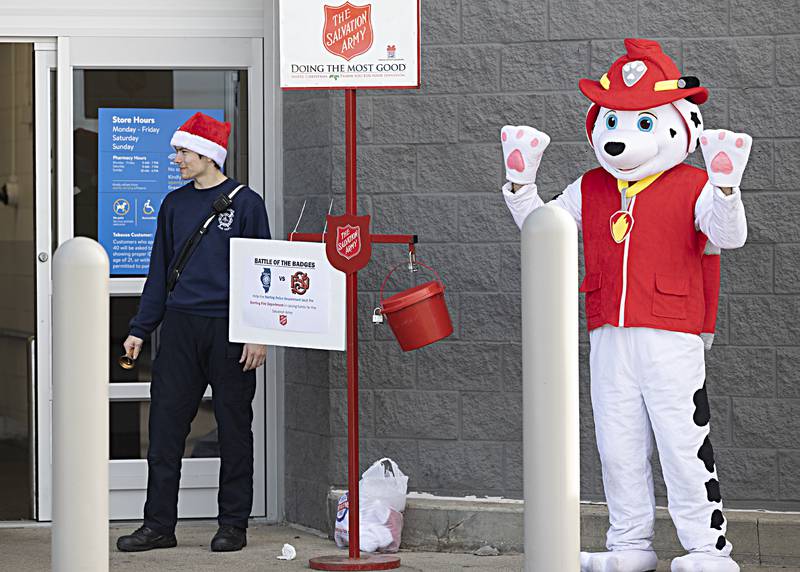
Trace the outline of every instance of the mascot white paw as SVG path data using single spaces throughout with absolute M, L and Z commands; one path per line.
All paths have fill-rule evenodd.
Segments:
M 550 143 L 550 137 L 546 134 L 531 127 L 525 126 L 515 126 L 505 125 L 501 131 L 501 136 L 507 180 L 519 184 L 527 184 L 534 183 L 543 152 Z
M 581 572 L 655 572 L 657 565 L 657 557 L 654 551 L 638 550 L 621 550 L 609 552 L 591 553 L 581 552 Z
M 749 156 L 752 144 L 752 139 L 749 135 L 742 133 L 736 133 L 726 130 L 704 130 L 700 138 L 701 148 L 711 184 L 717 187 L 739 187 Z
M 672 561 L 671 568 L 671 572 L 740 572 L 740 567 L 729 557 L 720 557 L 703 553 L 691 553 L 684 556 L 677 558 Z

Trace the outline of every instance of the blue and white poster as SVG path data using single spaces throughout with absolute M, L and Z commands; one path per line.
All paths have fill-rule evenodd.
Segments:
M 98 239 L 109 255 L 111 276 L 142 276 L 148 273 L 150 254 L 155 235 L 159 208 L 167 193 L 187 183 L 181 179 L 178 167 L 168 157 L 174 152 L 169 143 L 174 132 L 198 110 L 220 121 L 224 121 L 224 112 L 220 109 L 164 109 L 100 108 L 98 134 Z

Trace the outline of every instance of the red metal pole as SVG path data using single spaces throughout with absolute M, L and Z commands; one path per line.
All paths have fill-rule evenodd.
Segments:
M 359 433 L 358 410 L 358 330 L 357 313 L 358 305 L 357 272 L 346 274 L 347 347 L 348 397 L 348 480 L 349 502 L 349 554 L 347 558 L 338 555 L 313 558 L 308 561 L 311 569 L 320 570 L 350 571 L 357 570 L 386 570 L 395 569 L 400 566 L 400 558 L 393 555 L 366 555 L 362 558 L 360 554 L 359 513 Z M 345 93 L 346 151 L 346 214 L 357 215 L 356 127 L 356 89 L 347 89 Z M 406 239 L 417 240 L 413 235 L 406 235 Z M 394 238 L 389 236 L 387 241 L 394 242 Z
M 349 554 L 351 559 L 358 559 L 360 555 L 359 514 L 359 433 L 358 406 L 358 324 L 357 320 L 358 290 L 357 271 L 347 275 L 346 284 L 348 400 L 348 473 L 349 507 Z M 356 130 L 356 89 L 347 89 L 345 93 L 346 151 L 346 214 L 357 215 L 357 176 L 356 155 L 357 151 Z

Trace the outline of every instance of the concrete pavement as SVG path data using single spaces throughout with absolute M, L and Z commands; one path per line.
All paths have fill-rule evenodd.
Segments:
M 189 521 L 180 523 L 177 532 L 179 547 L 140 553 L 121 553 L 116 551 L 115 544 L 116 538 L 133 530 L 138 524 L 113 524 L 110 531 L 110 570 L 116 572 L 175 572 L 182 571 L 203 572 L 220 571 L 251 572 L 307 570 L 309 557 L 341 553 L 332 541 L 307 531 L 284 525 L 274 525 L 256 521 L 251 524 L 248 536 L 248 547 L 241 552 L 224 554 L 210 552 L 208 544 L 216 529 L 216 523 L 209 521 Z M 50 526 L 34 525 L 4 523 L 0 528 L 0 572 L 46 572 L 50 570 Z M 444 572 L 466 570 L 485 571 L 518 571 L 522 569 L 522 556 L 518 554 L 494 556 L 433 552 L 411 552 L 401 551 L 402 571 Z M 742 572 L 800 572 L 799 568 L 763 567 L 748 565 L 742 567 Z M 284 543 L 291 543 L 297 550 L 298 558 L 290 562 L 276 560 Z M 670 570 L 667 561 L 659 564 L 659 572 Z

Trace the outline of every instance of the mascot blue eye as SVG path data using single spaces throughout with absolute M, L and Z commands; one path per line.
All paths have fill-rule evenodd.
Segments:
M 651 132 L 654 126 L 654 121 L 651 117 L 643 116 L 638 119 L 637 124 L 638 130 L 645 132 Z
M 617 116 L 614 114 L 609 114 L 606 118 L 605 123 L 606 121 L 606 126 L 608 130 L 612 130 L 616 128 L 617 126 Z

